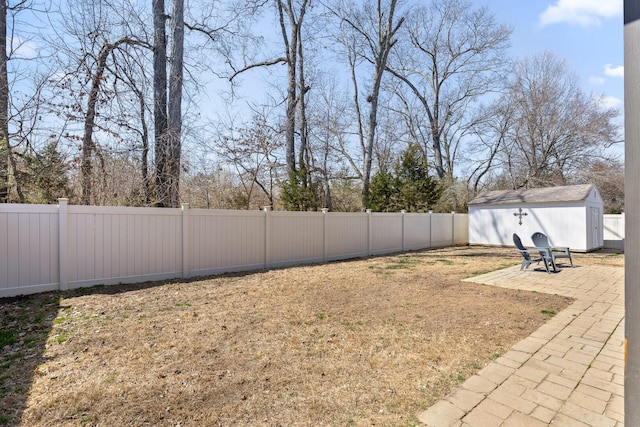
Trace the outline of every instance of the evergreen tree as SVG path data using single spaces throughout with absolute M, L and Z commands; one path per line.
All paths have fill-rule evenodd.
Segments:
M 368 205 L 373 211 L 384 212 L 396 212 L 402 210 L 413 212 L 424 212 L 438 201 L 442 192 L 439 182 L 429 175 L 427 160 L 420 146 L 412 143 L 403 153 L 400 159 L 396 161 L 392 172 L 382 169 L 372 178 L 368 201 Z
M 385 169 L 381 169 L 372 177 L 368 195 L 367 207 L 373 211 L 378 212 L 391 212 L 396 211 L 396 206 L 397 204 L 394 195 L 396 184 L 395 179 L 392 173 Z
M 429 175 L 427 160 L 421 148 L 418 144 L 411 144 L 404 152 L 399 162 L 396 163 L 395 172 L 395 176 L 397 184 L 396 191 L 398 195 L 399 203 L 399 210 L 404 210 L 412 212 L 424 212 L 428 210 L 428 207 L 436 203 L 440 197 L 442 191 L 438 181 Z
M 283 186 L 281 198 L 281 202 L 285 210 L 294 211 L 306 211 L 313 210 L 317 211 L 319 207 L 318 188 L 317 183 L 312 182 L 305 166 L 302 166 L 295 172 L 290 173 L 289 181 Z

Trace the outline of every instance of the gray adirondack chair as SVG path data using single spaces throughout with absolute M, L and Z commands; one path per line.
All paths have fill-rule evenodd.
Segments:
M 563 259 L 565 258 L 569 260 L 571 267 L 573 267 L 572 259 L 569 247 L 553 247 L 550 243 L 548 237 L 544 234 L 540 232 L 536 232 L 531 237 L 535 247 L 539 250 L 542 249 L 546 250 L 550 255 L 553 262 L 555 268 L 556 263 L 556 259 Z
M 555 272 L 555 266 L 551 261 L 553 260 L 550 257 L 546 256 L 546 252 L 537 251 L 530 251 L 523 245 L 519 236 L 515 232 L 513 235 L 513 240 L 515 245 L 524 259 L 522 261 L 520 270 L 523 270 L 533 263 L 538 263 L 544 261 L 545 270 L 550 274 L 549 264 L 553 265 Z M 536 258 L 531 252 L 535 252 L 539 252 L 539 257 Z

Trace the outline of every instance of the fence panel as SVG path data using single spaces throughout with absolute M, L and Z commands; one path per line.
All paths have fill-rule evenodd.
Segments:
M 454 226 L 453 235 L 453 244 L 456 245 L 468 244 L 469 240 L 468 214 L 457 214 L 457 213 L 453 215 L 453 228 Z
M 431 233 L 431 223 L 430 216 L 428 215 L 416 213 L 406 213 L 404 219 L 405 223 L 404 242 L 404 250 L 416 250 L 430 247 Z
M 100 283 L 110 284 L 115 283 L 148 280 L 176 276 L 182 269 L 181 249 L 182 229 L 182 209 L 175 209 L 69 206 L 68 219 L 68 280 L 71 288 Z
M 338 213 L 330 212 L 325 214 L 326 218 L 325 249 L 326 260 L 330 261 L 344 259 L 355 258 L 369 255 L 368 219 L 369 217 L 367 213 Z
M 604 228 L 603 232 L 604 236 L 603 235 L 604 240 L 621 240 L 625 238 L 625 214 L 607 214 L 603 216 L 603 222 Z
M 431 216 L 431 247 L 442 247 L 452 245 L 454 238 L 454 219 L 455 215 L 442 213 L 433 213 Z
M 5 205 L 0 213 L 0 297 L 17 295 L 23 293 L 20 289 L 27 289 L 27 293 L 58 289 L 59 283 L 58 258 L 59 254 L 58 243 L 58 207 L 50 205 Z
M 64 198 L 59 205 L 0 205 L 0 297 L 58 289 L 65 289 L 98 284 L 126 283 L 210 274 L 352 258 L 370 255 L 467 243 L 468 234 L 467 215 L 400 213 L 344 213 L 190 210 L 187 204 L 181 209 L 69 206 Z
M 625 231 L 625 213 L 620 214 L 607 214 L 603 215 L 603 243 L 606 248 L 624 249 Z
M 260 211 L 215 210 L 195 209 L 189 211 L 189 242 L 189 271 L 192 276 L 263 268 L 265 264 L 265 214 Z
M 316 212 L 279 212 L 267 212 L 270 230 L 269 252 L 267 262 L 269 267 L 273 267 L 305 263 L 323 262 L 324 253 L 324 214 Z
M 403 213 L 370 213 L 370 234 L 371 238 L 370 247 L 370 254 L 379 254 L 397 252 L 401 252 L 403 247 Z

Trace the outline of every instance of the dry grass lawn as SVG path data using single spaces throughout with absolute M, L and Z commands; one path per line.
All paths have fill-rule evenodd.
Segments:
M 539 327 L 572 301 L 564 297 L 494 288 L 460 281 L 475 274 L 521 263 L 518 253 L 508 248 L 457 247 L 342 262 L 182 281 L 105 287 L 0 300 L 0 425 L 48 426 L 417 426 L 417 414 L 454 389 L 457 385 Z M 623 266 L 623 255 L 576 255 L 576 264 L 604 263 Z

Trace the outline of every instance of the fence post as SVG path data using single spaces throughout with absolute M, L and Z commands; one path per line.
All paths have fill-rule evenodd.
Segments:
M 367 255 L 370 256 L 372 255 L 371 248 L 371 235 L 372 231 L 371 222 L 371 209 L 366 209 L 367 217 Z
M 452 244 L 454 247 L 456 243 L 455 238 L 455 211 L 451 211 L 452 219 Z
M 327 218 L 328 208 L 322 208 L 321 210 L 323 214 L 323 263 L 326 263 L 327 257 Z
M 270 216 L 271 206 L 263 206 L 263 210 L 265 214 L 265 261 L 264 259 L 265 269 L 267 269 L 270 267 L 270 233 Z
M 402 252 L 405 252 L 405 216 L 406 210 L 401 210 L 402 218 L 402 236 L 401 234 L 402 242 Z
M 433 232 L 432 223 L 432 218 L 433 210 L 429 210 L 428 212 L 429 216 L 429 248 L 432 248 L 432 236 Z
M 189 247 L 190 243 L 189 234 L 190 233 L 189 226 L 189 203 L 182 203 L 182 269 L 182 278 L 188 278 L 190 273 L 189 264 Z
M 59 289 L 63 291 L 68 290 L 68 248 L 67 235 L 68 223 L 68 198 L 59 198 L 58 201 L 59 235 Z

